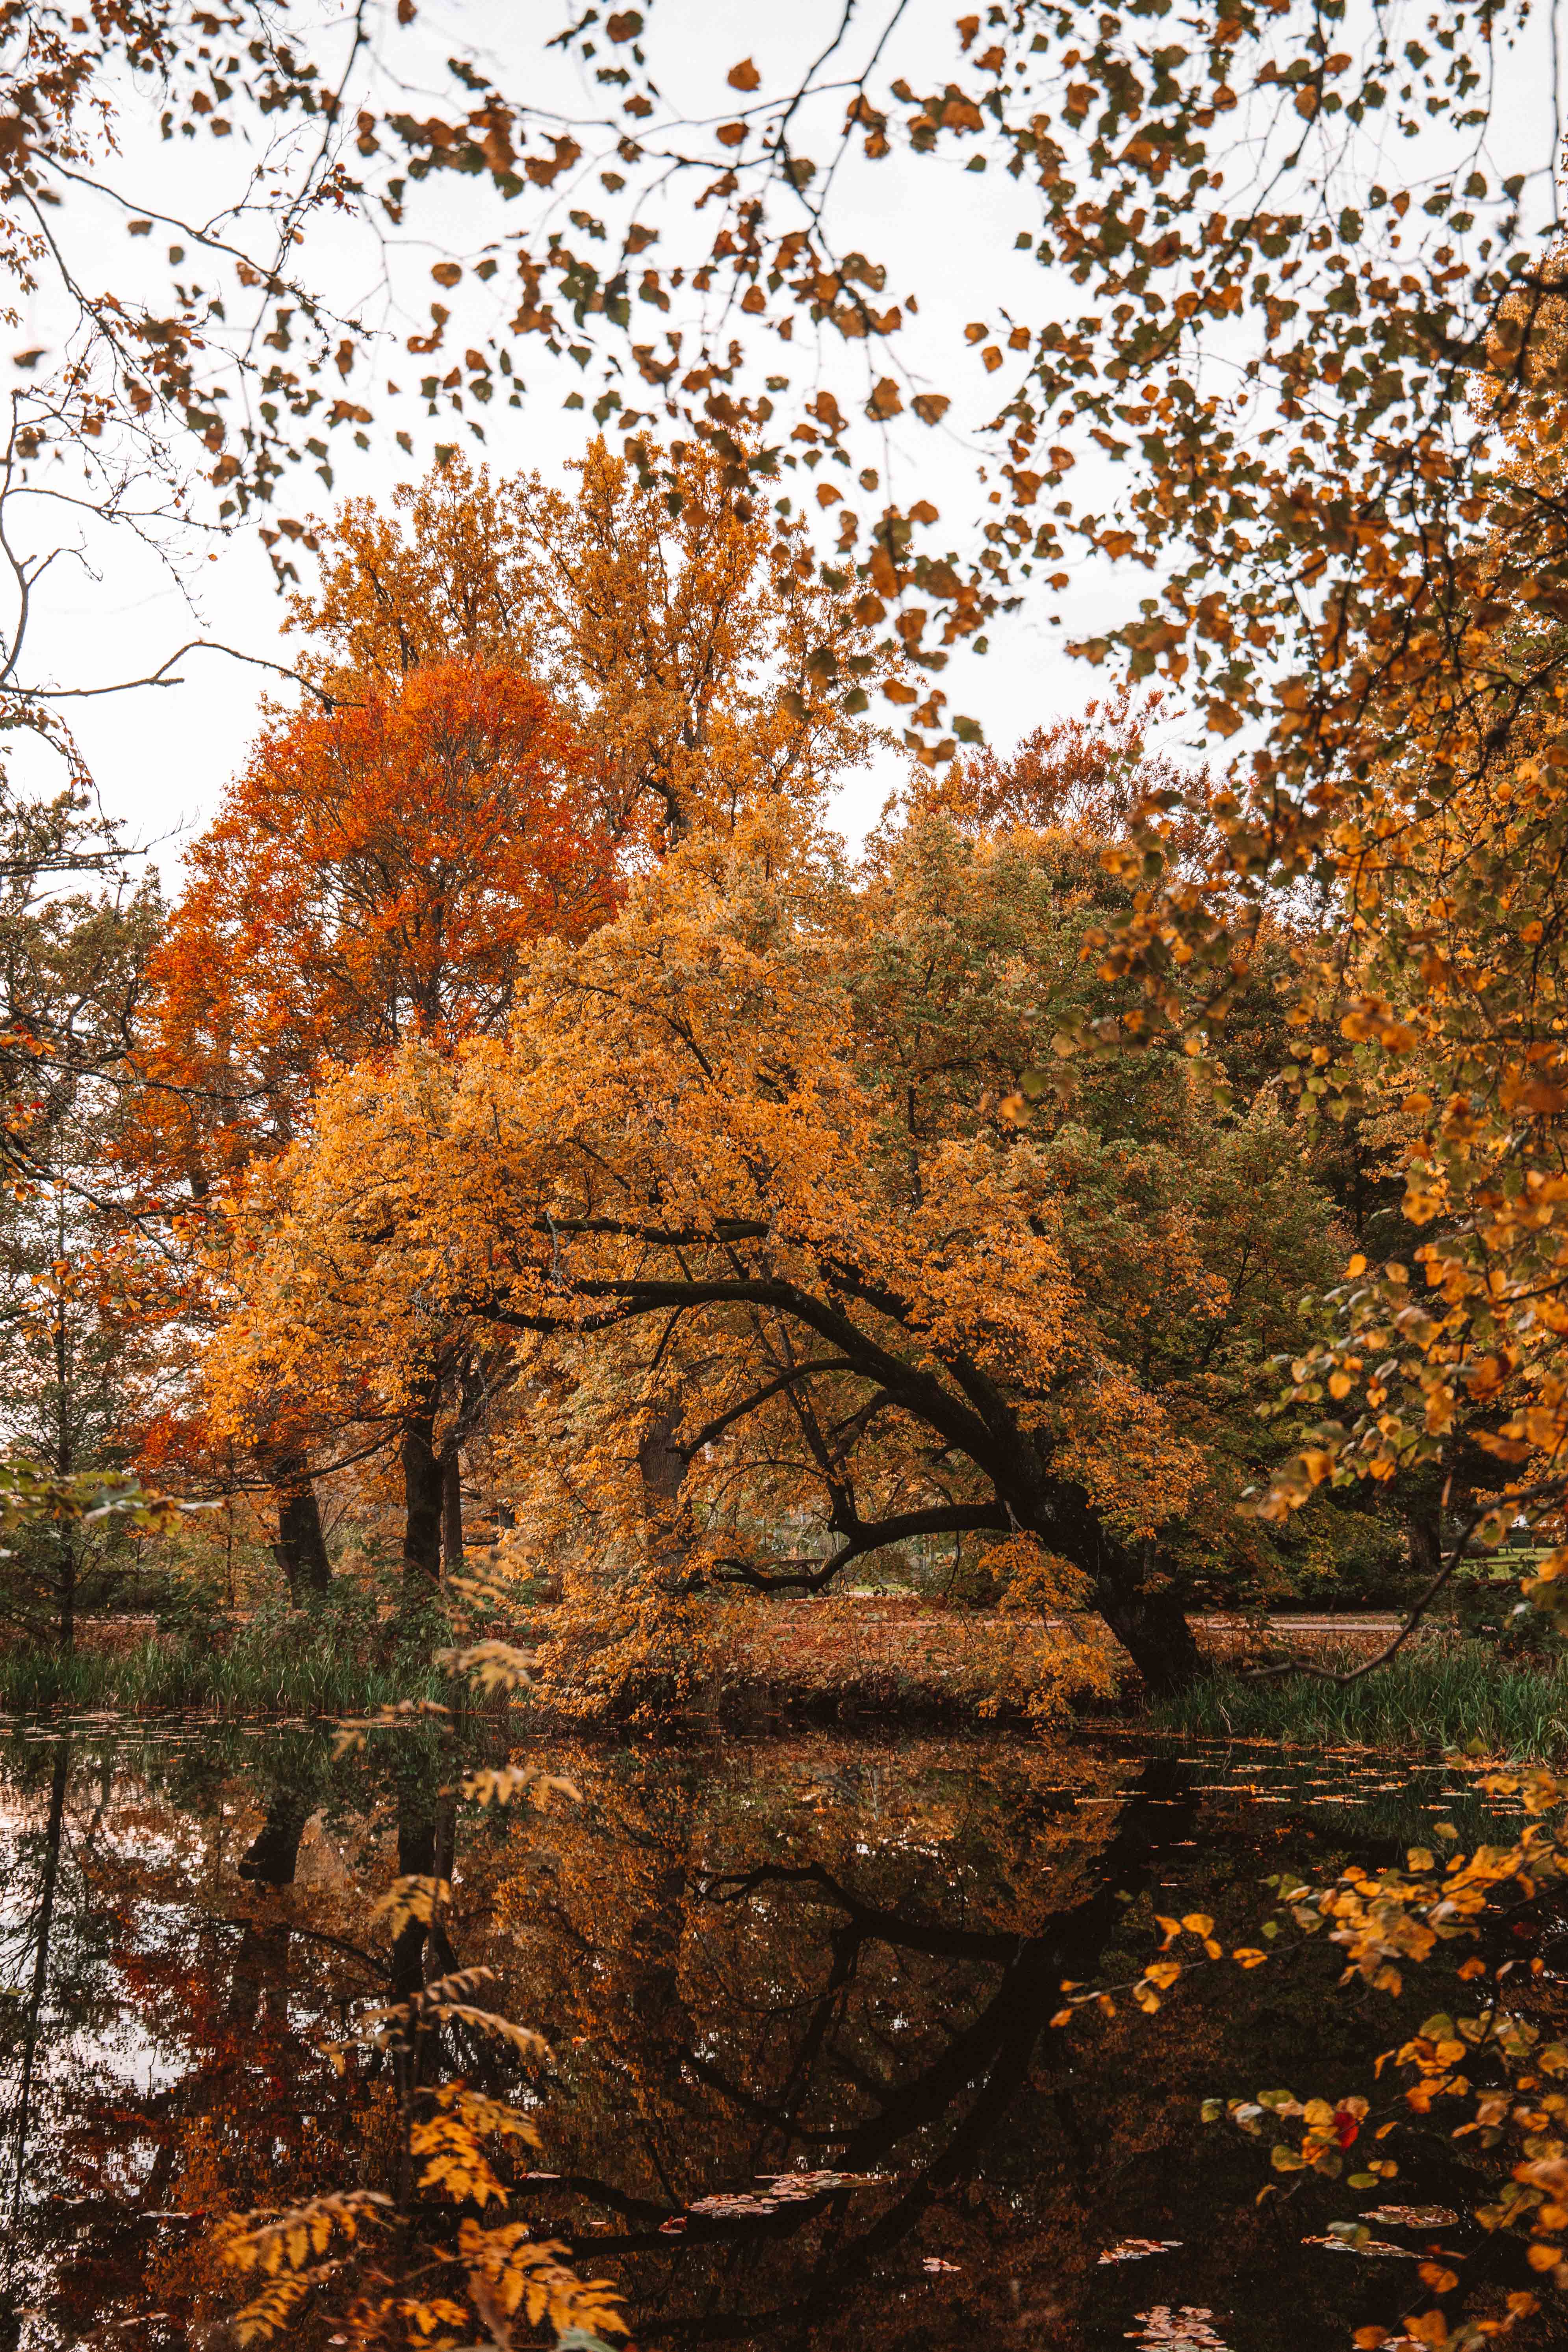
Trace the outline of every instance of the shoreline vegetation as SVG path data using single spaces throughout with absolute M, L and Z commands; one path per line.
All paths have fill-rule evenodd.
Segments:
M 1085 1675 L 1045 1709 L 1029 1702 L 1027 1627 L 997 1612 L 911 1608 L 892 1596 L 868 1596 L 812 1610 L 810 1634 L 790 1607 L 732 1628 L 712 1646 L 705 1676 L 689 1690 L 679 1718 L 687 1727 L 830 1720 L 867 1726 L 956 1724 L 1058 1733 L 1110 1721 L 1190 1737 L 1265 1742 L 1286 1748 L 1369 1748 L 1415 1759 L 1462 1749 L 1543 1762 L 1568 1755 L 1568 1658 L 1510 1655 L 1499 1644 L 1438 1622 L 1387 1665 L 1346 1685 L 1303 1673 L 1265 1680 L 1248 1672 L 1229 1628 L 1205 1629 L 1212 1670 L 1180 1697 L 1151 1700 L 1131 1666 L 1087 1636 Z M 426 1611 L 416 1623 L 360 1605 L 300 1612 L 268 1607 L 248 1617 L 160 1627 L 140 1619 L 89 1621 L 74 1651 L 16 1644 L 0 1653 L 0 1716 L 30 1717 L 102 1712 L 132 1719 L 195 1713 L 238 1719 L 329 1718 L 413 1703 L 454 1704 L 477 1714 L 494 1708 L 433 1662 L 447 1629 Z M 543 1688 L 521 1694 L 515 1706 L 542 1726 L 646 1729 L 656 1715 L 627 1693 L 563 1704 L 545 1675 Z M 1321 1618 L 1286 1640 L 1298 1657 L 1342 1672 L 1365 1661 L 1366 1646 Z M 488 1633 L 549 1652 L 548 1611 Z M 994 1673 L 997 1647 L 1018 1653 L 1012 1678 Z

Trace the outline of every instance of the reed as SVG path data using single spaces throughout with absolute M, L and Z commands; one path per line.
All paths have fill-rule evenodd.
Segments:
M 239 1717 L 314 1717 L 362 1712 L 404 1700 L 448 1696 L 448 1680 L 432 1663 L 428 1630 L 380 1626 L 362 1609 L 331 1607 L 310 1612 L 268 1611 L 226 1633 L 209 1626 L 152 1636 L 120 1653 L 81 1646 L 69 1653 L 43 1646 L 18 1648 L 0 1655 L 0 1712 L 11 1715 L 110 1712 L 133 1717 L 185 1711 Z
M 1247 1738 L 1310 1747 L 1351 1745 L 1425 1757 L 1471 1748 L 1516 1759 L 1553 1760 L 1568 1755 L 1568 1654 L 1546 1659 L 1507 1657 L 1491 1643 L 1460 1640 L 1415 1650 L 1352 1683 L 1338 1685 L 1304 1674 L 1264 1681 L 1230 1669 L 1219 1672 L 1150 1712 L 1158 1727 L 1199 1736 Z M 1359 1661 L 1325 1653 L 1320 1663 L 1350 1667 Z

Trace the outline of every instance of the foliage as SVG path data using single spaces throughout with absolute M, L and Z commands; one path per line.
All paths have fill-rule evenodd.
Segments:
M 605 1718 L 636 1727 L 697 1712 L 710 1700 L 716 1673 L 719 1638 L 712 1605 L 695 1594 L 685 1564 L 634 1559 L 608 1573 L 593 1562 L 565 1569 L 562 1599 L 550 1613 L 533 1685 L 539 1700 L 574 1720 Z
M 133 1552 L 127 1537 L 169 1524 L 174 1516 L 130 1475 L 126 1423 L 139 1402 L 156 1396 L 161 1374 L 154 1328 L 146 1310 L 148 1253 L 127 1215 L 113 1161 L 122 1113 L 119 1071 L 161 912 L 155 882 L 132 887 L 121 845 L 79 784 L 48 800 L 22 798 L 0 781 L 0 1158 L 6 1178 L 0 1197 L 0 1353 L 5 1396 L 0 1435 L 10 1459 L 0 1466 L 0 1521 L 15 1539 L 0 1568 L 0 1615 L 33 1635 L 48 1627 L 69 1647 L 77 1608 L 112 1591 Z
M 583 787 L 584 756 L 548 697 L 511 667 L 440 660 L 352 708 L 305 710 L 266 735 L 219 816 L 191 852 L 191 879 L 153 960 L 141 1057 L 142 1117 L 153 1129 L 153 1157 L 201 1189 L 295 1135 L 309 1119 L 311 1090 L 325 1066 L 383 1055 L 410 1034 L 438 1039 L 505 1026 L 522 949 L 543 929 L 579 931 L 606 911 L 612 892 L 603 838 L 595 836 Z
M 331 525 L 319 525 L 321 587 L 290 599 L 304 676 L 328 696 L 354 696 L 446 658 L 510 664 L 544 683 L 578 731 L 602 820 L 616 841 L 662 851 L 701 825 L 728 827 L 742 805 L 776 796 L 811 807 L 868 752 L 867 689 L 897 667 L 843 590 L 817 577 L 803 528 L 771 518 L 729 460 L 699 444 L 645 451 L 638 469 L 598 441 L 569 467 L 580 478 L 571 494 L 528 475 L 497 481 L 455 455 L 394 497 L 405 526 L 366 500 L 349 501 Z
M 1426 1255 L 1444 1310 L 1402 1326 L 1398 1279 L 1371 1285 L 1337 1344 L 1292 1355 L 1296 1406 L 1360 1398 L 1349 1423 L 1327 1423 L 1264 1507 L 1279 1514 L 1323 1477 L 1421 1468 L 1463 1403 L 1505 1447 L 1552 1451 L 1561 1377 L 1535 1304 L 1554 1225 L 1555 911 L 1534 883 L 1554 868 L 1558 528 L 1552 456 L 1561 388 L 1558 257 L 1521 213 L 1528 176 L 1490 163 L 1489 43 L 1531 18 L 1466 0 L 1432 47 L 1401 37 L 1408 8 L 1382 12 L 1360 53 L 1333 47 L 1343 14 L 1281 0 L 1219 0 L 1182 42 L 1149 49 L 1143 10 L 1026 4 L 941 30 L 897 73 L 881 54 L 893 17 L 846 28 L 794 87 L 739 60 L 732 121 L 679 126 L 667 114 L 638 10 L 563 46 L 617 93 L 597 133 L 548 128 L 459 54 L 454 121 L 386 102 L 368 17 L 356 16 L 331 68 L 277 43 L 249 8 L 221 66 L 167 7 L 17 23 L 9 264 L 21 288 L 54 274 L 77 325 L 67 359 L 26 394 L 11 467 L 103 444 L 94 496 L 114 510 L 127 446 L 167 483 L 174 445 L 195 434 L 226 523 L 304 453 L 331 467 L 316 423 L 363 431 L 370 409 L 321 385 L 360 366 L 364 329 L 333 319 L 296 268 L 295 242 L 323 206 L 403 211 L 430 173 L 458 168 L 523 208 L 473 273 L 446 259 L 419 358 L 463 343 L 462 363 L 423 379 L 429 404 L 485 400 L 514 374 L 510 352 L 453 314 L 509 260 L 523 294 L 509 329 L 616 374 L 631 356 L 648 409 L 606 381 L 596 414 L 619 425 L 640 492 L 681 506 L 680 457 L 648 436 L 661 407 L 704 440 L 739 526 L 762 514 L 758 483 L 851 463 L 852 414 L 938 424 L 952 394 L 914 391 L 892 343 L 906 318 L 876 257 L 834 249 L 835 179 L 799 143 L 850 92 L 831 140 L 884 170 L 960 154 L 1015 183 L 1021 243 L 1043 268 L 1038 319 L 968 322 L 974 382 L 999 379 L 973 544 L 932 556 L 916 535 L 942 520 L 926 499 L 864 520 L 820 480 L 814 503 L 837 518 L 833 562 L 813 565 L 787 495 L 771 519 L 780 565 L 851 604 L 919 757 L 935 763 L 980 730 L 901 676 L 970 636 L 1076 544 L 1158 582 L 1139 610 L 1078 650 L 1172 679 L 1223 741 L 1252 730 L 1232 773 L 1189 794 L 1209 828 L 1194 866 L 1180 784 L 1161 794 L 1122 863 L 1132 902 L 1105 924 L 1110 969 L 1145 981 L 1144 1003 L 1066 1025 L 1064 1038 L 1184 1031 L 1196 1046 L 1225 1018 L 1282 891 L 1323 893 L 1333 951 L 1300 957 L 1300 1024 L 1350 1025 L 1342 1045 L 1307 1043 L 1303 1087 L 1354 1108 L 1402 1062 L 1413 1215 L 1443 1221 Z M 285 238 L 263 253 L 249 201 L 181 229 L 226 288 L 178 285 L 173 308 L 87 296 L 65 258 L 114 118 L 114 70 L 126 58 L 167 80 L 166 135 L 226 135 L 256 111 L 323 130 L 283 164 Z M 635 341 L 631 263 L 657 240 L 637 215 L 673 154 L 714 174 L 637 289 L 653 310 L 723 289 L 726 342 L 671 317 L 665 348 Z M 865 399 L 787 375 L 796 325 L 810 322 L 873 366 Z M 588 163 L 596 135 L 606 205 L 542 237 L 532 196 Z M 826 636 L 795 649 L 849 717 L 867 690 Z M 1434 172 L 1426 196 L 1383 185 L 1387 126 Z M 657 777 L 626 703 L 600 698 L 638 777 Z M 231 427 L 216 396 L 227 370 L 251 406 Z M 1100 460 L 1083 496 L 1058 495 L 1091 452 Z M 776 364 L 764 401 L 748 370 L 763 349 Z M 1268 202 L 1235 194 L 1261 157 Z M 1064 276 L 1088 307 L 1064 317 Z
M 1088 985 L 1078 950 L 1092 908 L 1093 849 L 1048 834 L 967 842 L 941 818 L 919 818 L 858 884 L 823 840 L 752 817 L 730 839 L 697 838 L 635 887 L 626 911 L 580 945 L 540 950 L 510 1044 L 353 1072 L 321 1097 L 317 1137 L 288 1156 L 236 1234 L 236 1303 L 210 1370 L 220 1425 L 247 1440 L 271 1395 L 287 1394 L 300 1429 L 370 1431 L 403 1408 L 402 1367 L 432 1344 L 489 1347 L 490 1387 L 517 1393 L 505 1440 L 523 1557 L 569 1574 L 626 1576 L 639 1560 L 681 1585 L 820 1590 L 858 1559 L 921 1537 L 1022 1531 L 1071 1563 L 1152 1682 L 1178 1680 L 1195 1660 L 1171 1580 L 1223 1568 L 1236 1463 L 1256 1459 L 1265 1358 L 1297 1323 L 1282 1267 L 1335 1264 L 1331 1215 L 1270 1100 L 1242 1121 L 1216 1119 L 1176 1058 L 1117 1067 L 1069 1088 L 1051 1123 L 997 1116 L 1007 1077 Z
M 1044 1735 L 1059 1736 L 1070 1727 L 1075 1711 L 1114 1696 L 1119 1683 L 1119 1654 L 1095 1626 L 1044 1622 L 1012 1591 L 1001 1612 L 956 1607 L 940 1612 L 903 1601 L 825 1594 L 763 1610 L 740 1602 L 720 1619 L 719 1693 L 722 1711 L 766 1708 L 767 1714 L 889 1721 L 1027 1722 Z M 1072 1591 L 1079 1580 L 1051 1576 L 1050 1591 Z
M 283 2210 L 262 2210 L 222 2221 L 215 2238 L 223 2260 L 234 2270 L 264 2273 L 268 2283 L 231 2322 L 241 2344 L 268 2340 L 294 2325 L 306 2301 L 342 2316 L 355 2341 L 364 2345 L 455 2341 L 437 2328 L 479 2326 L 502 2352 L 513 2342 L 510 2322 L 547 2329 L 557 2344 L 600 2345 L 605 2334 L 626 2334 L 618 2296 L 607 2280 L 581 2281 L 558 2241 L 539 2241 L 527 2222 L 460 2220 L 455 2249 L 435 2241 L 355 2264 L 347 2252 L 322 2262 L 339 2231 L 353 2246 L 366 2224 L 404 2218 L 413 2198 L 424 2207 L 508 2205 L 509 2193 L 488 2152 L 499 2141 L 537 2149 L 541 2137 L 531 2114 L 464 2081 L 430 2078 L 442 2034 L 454 2029 L 475 2042 L 493 2042 L 516 2058 L 533 2063 L 550 2054 L 541 2036 L 491 2010 L 479 2000 L 495 1973 L 481 1966 L 447 1971 L 392 2003 L 363 2012 L 359 2028 L 396 2058 L 402 2194 L 365 2189 L 333 2193 Z M 394 1882 L 376 1911 L 399 1948 L 413 1928 L 423 1948 L 439 1949 L 440 1916 L 452 1891 L 443 1879 L 404 1875 Z M 538 1803 L 571 1787 L 558 1777 L 521 1774 Z M 499 1793 L 494 1775 L 468 1781 L 465 1790 L 484 1803 Z M 342 2074 L 344 2051 L 329 2053 Z
M 1338 2179 L 1353 2147 L 1348 2188 L 1386 2195 L 1406 2147 L 1445 2126 L 1431 2120 L 1436 2102 L 1451 2142 L 1469 2144 L 1456 2158 L 1483 2230 L 1518 2241 L 1518 2274 L 1542 2290 L 1567 2291 L 1568 2098 L 1558 2085 L 1568 2074 L 1568 2047 L 1532 2016 L 1529 1982 L 1545 1965 L 1538 1957 L 1506 1992 L 1502 1982 L 1518 1969 L 1519 1941 L 1552 1906 L 1568 1867 L 1562 1780 L 1540 1768 L 1524 1775 L 1488 1773 L 1481 1784 L 1489 1794 L 1519 1800 L 1527 1822 L 1512 1843 L 1459 1853 L 1452 1822 L 1435 1824 L 1436 1847 L 1411 1847 L 1405 1867 L 1371 1872 L 1355 1864 L 1316 1886 L 1290 1876 L 1275 1882 L 1281 1913 L 1307 1936 L 1324 1934 L 1346 1957 L 1343 1980 L 1398 1996 L 1406 1972 L 1458 1941 L 1476 1946 L 1458 1969 L 1458 1982 L 1474 1986 L 1475 2009 L 1430 2015 L 1416 2033 L 1379 2059 L 1374 2094 L 1303 2102 L 1278 2090 L 1258 2100 L 1208 2101 L 1205 2120 L 1229 2119 L 1257 2138 L 1269 2137 L 1271 2168 L 1283 2177 L 1310 2168 Z M 1472 2347 L 1508 2333 L 1540 2308 L 1540 2295 L 1521 2286 L 1508 2294 L 1505 2316 L 1454 2315 L 1446 2300 L 1462 2290 L 1459 2271 L 1431 2259 L 1418 2272 L 1435 2302 L 1403 2323 L 1410 2343 Z M 1356 2217 L 1332 2226 L 1352 2251 L 1367 2242 L 1367 2225 Z M 1163 1990 L 1180 1971 L 1179 1962 L 1158 1962 L 1148 1974 Z M 1201 1923 L 1165 1921 L 1167 1947 Z M 1235 1959 L 1261 1965 L 1268 1954 L 1237 1950 Z M 1370 2326 L 1357 2334 L 1358 2345 L 1386 2340 Z M 1277 1938 L 1283 1919 L 1272 1918 L 1264 1932 Z

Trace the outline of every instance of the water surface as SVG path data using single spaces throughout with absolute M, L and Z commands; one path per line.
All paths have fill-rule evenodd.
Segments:
M 184 2347 L 233 2305 L 208 2234 L 216 2215 L 391 2177 L 396 2133 L 391 2063 L 355 2031 L 363 2011 L 457 1965 L 494 1968 L 493 2003 L 549 2038 L 551 2062 L 520 2075 L 479 2045 L 437 2053 L 538 2112 L 544 2150 L 512 2170 L 510 2209 L 622 2286 L 638 2345 L 784 2347 L 1181 2345 L 1240 2352 L 1346 2345 L 1353 2329 L 1415 2307 L 1415 2262 L 1354 2260 L 1306 2242 L 1378 2199 L 1309 2175 L 1279 2185 L 1263 2147 L 1198 2118 L 1205 2095 L 1370 2093 L 1373 2059 L 1453 1995 L 1450 1977 L 1416 1981 L 1403 2000 L 1336 1988 L 1338 1953 L 1284 1936 L 1267 1967 L 1206 1969 L 1146 2017 L 1129 2001 L 1054 2031 L 1063 1981 L 1131 1981 L 1155 1950 L 1154 1914 L 1210 1913 L 1228 1948 L 1257 1942 L 1269 1871 L 1393 1863 L 1447 1818 L 1468 1841 L 1486 1827 L 1476 1801 L 1436 1770 L 1154 1743 L 789 1735 L 710 1747 L 548 1745 L 537 1757 L 582 1792 L 541 1814 L 455 1807 L 452 1748 L 437 1733 L 387 1735 L 337 1762 L 325 1732 L 181 1725 L 153 1733 L 90 1720 L 13 1727 L 0 1749 L 0 2020 L 8 2248 L 0 2263 L 0 2345 Z M 453 1905 L 438 1931 L 381 1932 L 370 1904 L 399 1869 L 451 1878 Z M 1454 2143 L 1437 2129 L 1405 2154 L 1397 2195 L 1464 2211 L 1474 2190 Z M 779 2201 L 767 2180 L 800 2172 L 848 2174 L 868 2184 Z M 1466 2218 L 1442 2242 L 1484 2270 L 1498 2252 Z M 327 2343 L 328 2323 L 304 2316 L 289 2344 Z M 1106 2261 L 1134 2240 L 1161 2251 Z

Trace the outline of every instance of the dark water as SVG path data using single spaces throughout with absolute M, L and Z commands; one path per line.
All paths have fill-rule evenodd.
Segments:
M 1453 1953 L 1400 1999 L 1337 1987 L 1339 1955 L 1285 1934 L 1267 1967 L 1194 1973 L 1150 2017 L 1128 2001 L 1053 2032 L 1063 1979 L 1126 1984 L 1155 1951 L 1154 1914 L 1211 1913 L 1226 1947 L 1257 1943 L 1269 1871 L 1392 1863 L 1448 1817 L 1467 1843 L 1487 1829 L 1477 1801 L 1436 1773 L 1237 1750 L 799 1734 L 710 1748 L 550 1745 L 538 1759 L 575 1781 L 583 1800 L 522 1814 L 453 1805 L 454 1754 L 436 1734 L 391 1735 L 335 1763 L 324 1734 L 188 1726 L 153 1738 L 91 1722 L 15 1730 L 0 1748 L 0 2042 L 5 2252 L 0 2262 L 0 2347 L 200 2345 L 235 2301 L 209 2242 L 216 2215 L 389 2178 L 396 2133 L 388 2061 L 354 2034 L 364 2010 L 453 1965 L 493 1967 L 492 2004 L 547 2035 L 552 2060 L 493 2085 L 514 2103 L 537 2097 L 543 2147 L 508 2207 L 622 2287 L 640 2346 L 1211 2347 L 1333 2347 L 1420 2304 L 1414 2261 L 1355 2259 L 1303 2242 L 1380 2198 L 1319 2177 L 1271 2175 L 1267 2147 L 1198 2119 L 1205 2095 L 1375 2095 L 1372 2063 L 1433 2009 L 1454 2005 Z M 1438 2129 L 1400 2138 L 1401 2173 L 1380 2195 L 1452 2206 L 1462 2219 L 1441 2237 L 1487 2294 L 1522 2283 L 1518 2249 L 1486 2239 L 1468 2219 L 1478 2151 Z M 369 1916 L 372 1897 L 400 1868 L 451 1876 L 452 1911 L 433 1946 L 416 1923 L 392 1943 Z M 799 2169 L 876 2176 L 872 2184 L 750 2211 L 691 2209 Z M 1129 2239 L 1178 2242 L 1142 2260 L 1101 2259 Z M 286 2340 L 326 2344 L 331 2323 L 304 2314 Z M 452 2047 L 445 2063 L 496 2065 Z

